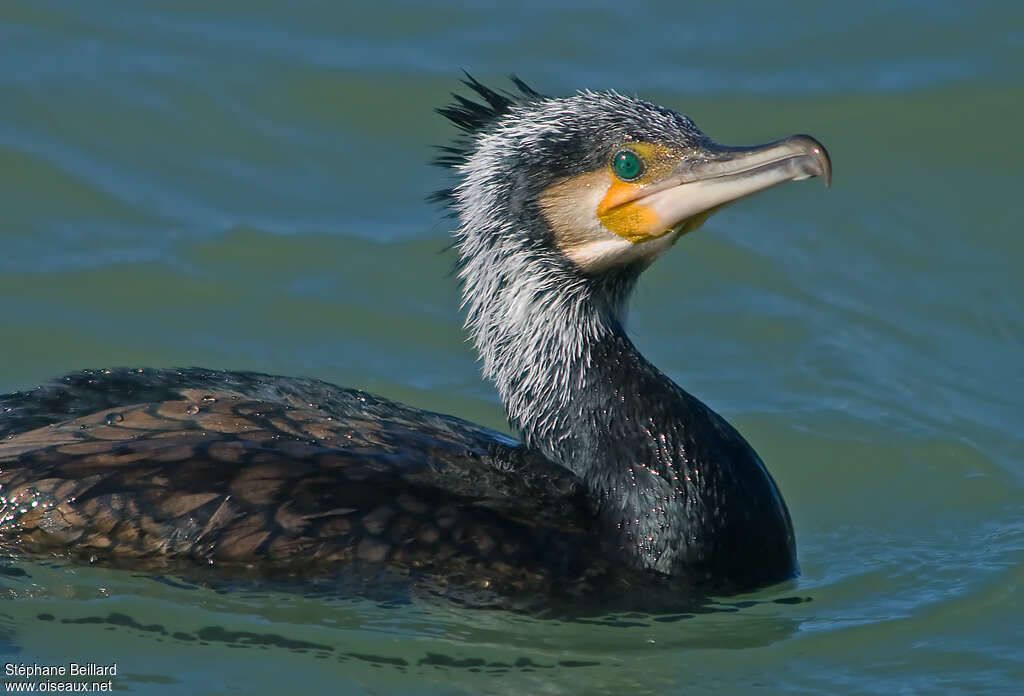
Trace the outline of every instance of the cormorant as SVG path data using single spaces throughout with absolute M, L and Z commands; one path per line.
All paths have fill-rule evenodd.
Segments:
M 638 352 L 622 327 L 625 304 L 642 270 L 713 212 L 738 199 L 780 183 L 816 176 L 830 182 L 830 161 L 822 144 L 802 134 L 757 147 L 721 147 L 678 112 L 609 90 L 549 99 L 514 77 L 515 90 L 498 92 L 466 76 L 475 100 L 454 94 L 455 104 L 438 110 L 461 130 L 459 138 L 438 159 L 459 177 L 455 187 L 439 194 L 459 220 L 455 241 L 468 332 L 522 442 L 483 427 L 315 380 L 207 370 L 86 370 L 0 400 L 0 548 L 18 555 L 60 557 L 149 569 L 198 563 L 250 575 L 393 577 L 461 601 L 498 605 L 524 597 L 613 599 L 662 591 L 678 598 L 751 589 L 791 578 L 798 572 L 791 518 L 774 481 L 754 450 L 726 421 L 659 371 Z

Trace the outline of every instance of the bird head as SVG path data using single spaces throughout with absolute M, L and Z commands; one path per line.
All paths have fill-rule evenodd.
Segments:
M 714 212 L 735 201 L 781 183 L 819 176 L 829 185 L 832 165 L 823 145 L 808 135 L 796 135 L 761 146 L 737 147 L 719 145 L 703 134 L 689 117 L 640 99 L 611 92 L 583 91 L 565 98 L 546 98 L 513 77 L 518 93 L 495 91 L 470 78 L 464 82 L 483 100 L 482 104 L 457 95 L 455 105 L 438 110 L 463 130 L 462 140 L 446 149 L 439 162 L 456 167 L 463 181 L 450 192 L 463 223 L 462 250 L 472 252 L 478 246 L 510 252 L 516 246 L 538 253 L 548 250 L 585 276 L 597 276 L 621 267 L 644 268 L 683 235 L 699 227 Z

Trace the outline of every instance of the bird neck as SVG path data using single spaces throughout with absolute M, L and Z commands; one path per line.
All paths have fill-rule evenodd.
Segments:
M 527 445 L 544 451 L 561 463 L 573 468 L 555 449 L 555 444 L 566 435 L 569 415 L 575 412 L 579 396 L 593 392 L 590 370 L 594 347 L 613 336 L 622 334 L 620 318 L 625 300 L 636 279 L 626 275 L 605 279 L 600 287 L 572 275 L 572 271 L 533 259 L 528 272 L 514 277 L 491 277 L 482 285 L 492 292 L 464 292 L 464 305 L 468 311 L 467 324 L 483 364 L 484 375 L 496 385 L 512 424 L 520 430 Z
M 464 303 L 468 313 L 467 324 L 483 362 L 484 374 L 496 384 L 512 424 L 520 429 L 525 444 L 574 472 L 586 486 L 603 534 L 634 568 L 685 577 L 689 583 L 744 587 L 791 577 L 797 569 L 789 515 L 770 475 L 749 445 L 730 425 L 649 363 L 626 336 L 619 319 L 640 269 L 630 269 L 598 279 L 582 277 L 551 259 L 526 251 L 524 258 L 472 265 L 479 259 L 463 259 Z

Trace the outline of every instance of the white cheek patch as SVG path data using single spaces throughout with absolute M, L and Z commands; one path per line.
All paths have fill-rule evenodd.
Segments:
M 639 262 L 650 264 L 673 243 L 680 234 L 675 230 L 655 239 L 634 243 L 606 228 L 597 216 L 597 209 L 605 196 L 611 183 L 611 174 L 606 169 L 593 172 L 560 182 L 548 188 L 541 196 L 542 211 L 554 234 L 555 243 L 566 257 L 586 273 L 601 273 L 615 266 Z
M 618 265 L 624 265 L 640 262 L 649 265 L 668 248 L 672 245 L 678 236 L 678 231 L 674 231 L 652 240 L 634 243 L 609 232 L 612 238 L 596 240 L 563 251 L 570 260 L 587 273 L 600 273 Z
M 607 270 L 617 264 L 622 257 L 630 252 L 630 248 L 636 245 L 617 235 L 611 234 L 610 238 L 604 239 L 596 239 L 561 250 L 576 265 L 585 271 L 595 273 Z

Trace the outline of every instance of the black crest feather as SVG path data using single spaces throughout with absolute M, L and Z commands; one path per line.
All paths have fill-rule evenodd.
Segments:
M 434 110 L 455 125 L 461 133 L 451 145 L 436 147 L 440 154 L 432 161 L 436 165 L 447 168 L 453 168 L 464 163 L 471 153 L 473 136 L 502 117 L 514 106 L 546 98 L 515 75 L 508 77 L 518 91 L 496 90 L 483 84 L 465 71 L 463 84 L 472 90 L 481 101 L 476 101 L 453 92 L 454 103 Z M 447 203 L 453 193 L 450 188 L 438 191 L 427 198 L 432 202 Z

